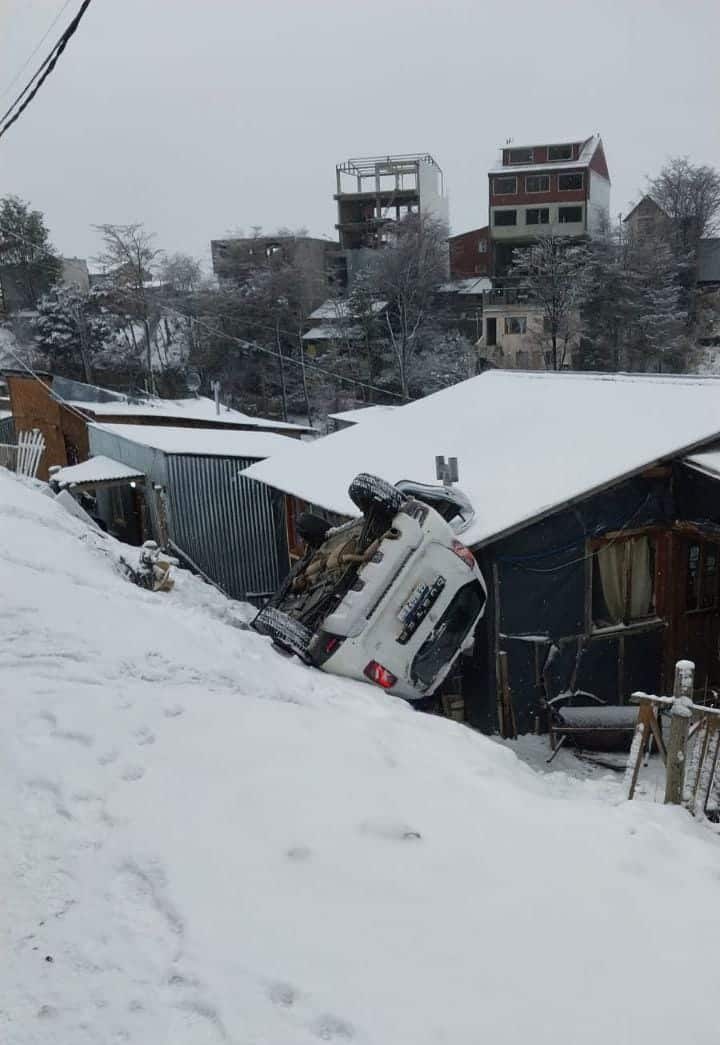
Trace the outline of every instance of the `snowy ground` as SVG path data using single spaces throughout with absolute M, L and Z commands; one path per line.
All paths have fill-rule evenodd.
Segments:
M 265 640 L 242 629 L 244 611 L 185 574 L 169 597 L 140 591 L 121 578 L 114 563 L 119 548 L 37 491 L 0 473 L 0 679 L 0 825 L 3 843 L 0 859 L 0 1041 L 18 1045 L 217 1045 L 310 1045 L 325 1041 L 379 1045 L 550 1045 L 717 1043 L 716 906 L 720 900 L 720 844 L 715 834 L 677 809 L 623 799 L 616 774 L 537 773 L 509 749 L 450 722 L 416 713 L 368 686 L 335 680 L 275 654 Z M 539 739 L 516 744 L 523 757 L 542 765 Z

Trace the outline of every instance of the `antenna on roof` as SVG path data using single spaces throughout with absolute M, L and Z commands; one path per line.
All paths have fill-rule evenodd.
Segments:
M 514 139 L 512 137 L 508 137 L 510 138 L 507 138 L 505 143 L 506 145 L 510 145 L 513 143 Z
M 446 461 L 445 456 L 436 456 L 435 460 L 436 464 L 436 476 L 438 480 L 442 481 L 445 486 L 451 486 L 453 482 L 458 482 L 459 477 L 458 462 L 457 457 L 451 457 Z

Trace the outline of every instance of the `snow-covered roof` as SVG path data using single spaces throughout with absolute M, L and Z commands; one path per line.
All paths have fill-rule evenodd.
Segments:
M 461 487 L 475 505 L 477 517 L 463 539 L 472 544 L 481 544 L 665 458 L 693 450 L 720 436 L 720 380 L 710 378 L 503 371 L 493 370 L 363 423 L 302 446 L 290 458 L 281 454 L 248 469 L 247 474 L 308 501 L 343 514 L 358 514 L 346 492 L 353 475 L 366 470 L 393 482 L 405 479 L 436 483 L 435 455 L 458 456 Z
M 382 414 L 386 414 L 400 408 L 397 406 L 382 404 L 376 404 L 334 413 L 328 415 L 329 419 L 344 421 L 354 424 L 367 421 L 375 418 Z
M 362 336 L 362 329 L 357 326 L 341 327 L 337 325 L 321 325 L 313 327 L 302 336 L 302 340 L 311 342 L 325 340 L 331 341 L 341 339 L 354 339 Z
M 559 161 L 545 162 L 540 161 L 526 164 L 512 164 L 500 165 L 488 171 L 490 175 L 506 174 L 510 175 L 516 172 L 541 172 L 548 170 L 588 166 L 601 140 L 599 136 L 595 135 L 585 140 L 577 158 Z M 512 145 L 507 148 L 515 149 L 545 147 L 546 142 L 541 146 Z M 560 142 L 552 141 L 546 144 L 554 145 L 569 145 L 577 143 L 578 138 L 571 142 Z
M 129 481 L 143 478 L 143 473 L 126 465 L 105 456 L 100 455 L 77 465 L 62 468 L 52 474 L 51 479 L 63 487 L 75 484 L 85 484 L 123 480 Z
M 703 473 L 714 479 L 720 479 L 720 449 L 714 449 L 701 453 L 692 455 L 686 458 L 685 463 L 694 469 Z
M 106 416 L 132 416 L 156 418 L 160 420 L 184 419 L 230 425 L 248 425 L 260 429 L 280 429 L 297 432 L 310 431 L 306 426 L 252 416 L 224 406 L 217 413 L 214 400 L 204 397 L 194 397 L 183 399 L 150 399 L 135 403 L 114 401 L 110 402 L 69 401 L 68 405 L 91 413 L 98 418 Z
M 492 281 L 487 277 L 472 277 L 452 281 L 441 285 L 437 290 L 442 293 L 457 293 L 463 295 L 471 295 L 480 294 L 492 290 Z
M 307 318 L 311 320 L 324 320 L 337 321 L 352 318 L 356 315 L 356 312 L 350 308 L 350 303 L 343 299 L 328 299 L 311 313 Z M 370 306 L 370 311 L 376 315 L 383 311 L 387 305 L 387 301 L 373 301 Z
M 170 454 L 225 456 L 231 457 L 263 459 L 277 453 L 288 455 L 302 447 L 299 441 L 275 433 L 216 429 L 186 428 L 159 426 L 107 424 L 89 426 L 126 440 Z

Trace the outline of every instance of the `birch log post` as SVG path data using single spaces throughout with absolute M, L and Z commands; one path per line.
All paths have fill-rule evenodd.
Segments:
M 671 720 L 667 750 L 666 783 L 665 802 L 671 804 L 681 804 L 683 800 L 687 746 L 687 737 L 692 715 L 692 696 L 695 665 L 690 661 L 678 661 L 676 665 L 673 695 L 674 700 L 670 713 Z

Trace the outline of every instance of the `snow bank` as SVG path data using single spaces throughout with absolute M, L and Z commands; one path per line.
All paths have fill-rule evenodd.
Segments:
M 504 747 L 459 726 L 419 714 L 369 686 L 333 679 L 276 654 L 264 639 L 242 629 L 249 611 L 181 572 L 169 597 L 141 591 L 122 579 L 116 566 L 120 545 L 86 528 L 47 497 L 1 473 L 0 483 L 1 676 L 0 820 L 2 824 L 0 944 L 6 957 L 0 976 L 2 1040 L 18 1045 L 130 1042 L 145 1045 L 369 1043 L 539 1045 L 691 1041 L 695 1045 L 717 1041 L 714 907 L 720 898 L 718 839 L 679 810 L 622 801 L 618 784 L 536 774 Z

